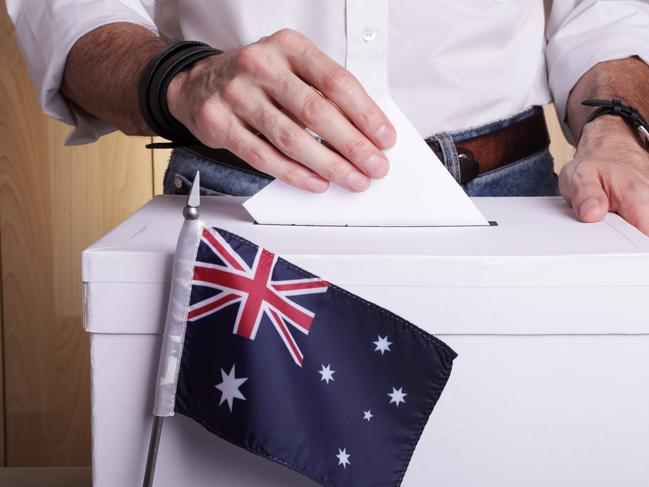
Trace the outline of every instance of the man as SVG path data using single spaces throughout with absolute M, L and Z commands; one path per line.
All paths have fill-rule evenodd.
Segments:
M 639 132 L 619 113 L 600 116 L 586 124 L 593 108 L 581 104 L 585 99 L 619 100 L 649 118 L 649 1 L 559 0 L 545 7 L 540 1 L 478 0 L 435 2 L 423 0 L 276 0 L 272 2 L 223 0 L 90 0 L 80 3 L 69 0 L 8 0 L 8 8 L 47 114 L 75 125 L 71 143 L 88 142 L 116 127 L 128 134 L 150 135 L 152 131 L 143 118 L 138 103 L 138 83 L 147 65 L 171 39 L 201 40 L 225 52 L 201 59 L 174 75 L 163 94 L 171 118 L 181 123 L 206 148 L 222 148 L 231 151 L 175 150 L 165 182 L 166 192 L 185 191 L 186 180 L 199 167 L 210 191 L 251 195 L 275 177 L 308 191 L 322 192 L 331 181 L 353 191 L 362 191 L 390 170 L 381 150 L 395 143 L 394 129 L 370 97 L 387 89 L 470 195 L 550 195 L 558 192 L 543 126 L 539 128 L 539 105 L 549 103 L 551 90 L 561 120 L 577 146 L 576 157 L 560 172 L 559 187 L 581 221 L 595 222 L 612 210 L 649 235 L 649 155 Z M 304 128 L 319 134 L 327 143 L 319 144 Z

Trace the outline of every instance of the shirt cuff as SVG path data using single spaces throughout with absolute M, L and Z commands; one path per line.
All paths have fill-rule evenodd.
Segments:
M 66 144 L 71 145 L 93 142 L 106 133 L 113 132 L 115 128 L 65 99 L 59 90 L 68 53 L 79 38 L 98 27 L 112 23 L 125 22 L 141 25 L 157 33 L 156 26 L 143 9 L 140 13 L 120 2 L 108 2 L 104 1 L 84 2 L 83 11 L 72 1 L 69 7 L 48 9 L 47 2 L 36 0 L 46 8 L 31 6 L 29 15 L 25 10 L 19 12 L 15 20 L 17 37 L 31 76 L 38 89 L 40 103 L 47 116 L 75 127 L 66 139 Z
M 642 9 L 636 8 L 632 13 L 628 11 L 615 14 L 602 7 L 589 15 L 588 11 L 584 12 L 576 19 L 561 28 L 549 41 L 546 52 L 549 82 L 558 116 L 566 136 L 571 137 L 566 120 L 568 99 L 571 91 L 583 75 L 594 66 L 601 62 L 637 56 L 649 65 L 649 8 Z

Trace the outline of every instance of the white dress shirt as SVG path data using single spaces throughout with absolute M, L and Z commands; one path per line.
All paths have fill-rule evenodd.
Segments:
M 565 107 L 570 90 L 589 68 L 601 61 L 638 55 L 649 64 L 649 0 L 554 0 L 553 5 L 537 0 L 142 0 L 6 0 L 9 13 L 15 24 L 17 37 L 47 115 L 75 126 L 69 143 L 89 143 L 113 128 L 65 101 L 58 90 L 68 51 L 81 36 L 100 25 L 121 21 L 137 23 L 174 39 L 200 40 L 224 50 L 240 47 L 285 27 L 294 28 L 311 39 L 329 56 L 352 71 L 374 96 L 388 90 L 423 136 L 472 127 L 507 117 L 534 105 L 543 105 L 554 99 L 561 119 L 565 117 Z

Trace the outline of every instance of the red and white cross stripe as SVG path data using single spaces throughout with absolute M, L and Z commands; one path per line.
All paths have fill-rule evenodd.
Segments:
M 286 346 L 296 364 L 302 366 L 304 357 L 290 331 L 289 324 L 308 336 L 315 314 L 289 299 L 288 296 L 319 293 L 325 293 L 330 283 L 317 278 L 272 281 L 272 274 L 277 261 L 277 256 L 262 248 L 258 248 L 252 267 L 248 265 L 221 235 L 215 229 L 205 228 L 202 235 L 202 240 L 219 258 L 226 265 L 217 265 L 196 261 L 192 284 L 214 288 L 223 291 L 214 296 L 194 304 L 189 308 L 188 320 L 193 322 L 238 302 L 239 306 L 233 329 L 233 333 L 251 340 L 255 339 L 260 323 L 264 315 L 268 317 Z

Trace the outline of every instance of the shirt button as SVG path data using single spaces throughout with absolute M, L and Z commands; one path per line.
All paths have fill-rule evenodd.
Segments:
M 377 32 L 375 29 L 367 27 L 367 28 L 363 29 L 361 36 L 363 40 L 364 41 L 368 43 L 373 41 L 376 37 L 377 36 Z

